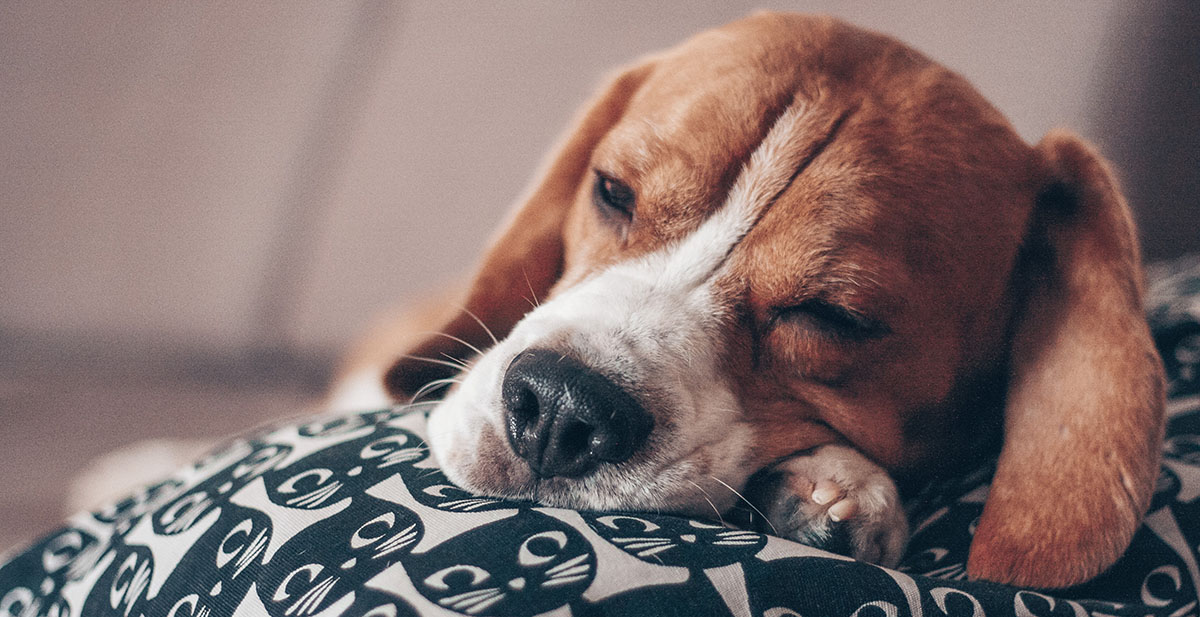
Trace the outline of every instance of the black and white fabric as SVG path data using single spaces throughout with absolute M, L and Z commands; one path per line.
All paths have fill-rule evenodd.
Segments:
M 771 536 L 727 527 L 718 522 L 657 514 L 571 511 L 472 495 L 452 485 L 439 470 L 424 441 L 425 419 L 421 408 L 401 408 L 314 419 L 306 423 L 263 430 L 228 443 L 193 466 L 101 511 L 81 514 L 28 549 L 9 555 L 0 569 L 0 616 L 245 617 L 393 617 L 419 615 L 589 616 L 593 615 L 874 616 L 1051 616 L 1151 615 L 1169 617 L 1196 616 L 1200 573 L 1200 322 L 1200 260 L 1160 270 L 1152 288 L 1150 314 L 1173 380 L 1165 460 L 1150 513 L 1125 556 L 1103 576 L 1080 587 L 1051 594 L 965 580 L 964 567 L 969 542 L 987 492 L 990 469 L 980 469 L 952 483 L 928 488 L 911 506 L 915 534 L 906 557 L 897 571 L 876 567 Z

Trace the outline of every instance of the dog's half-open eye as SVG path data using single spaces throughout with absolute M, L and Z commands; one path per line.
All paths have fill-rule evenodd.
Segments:
M 636 197 L 634 191 L 626 184 L 604 173 L 597 171 L 593 192 L 593 201 L 597 208 L 607 215 L 617 215 L 627 220 L 631 219 L 633 215 Z
M 840 305 L 818 298 L 812 298 L 794 305 L 774 309 L 773 323 L 785 322 L 797 325 L 831 338 L 850 341 L 859 341 L 880 338 L 890 333 L 889 328 L 882 322 Z

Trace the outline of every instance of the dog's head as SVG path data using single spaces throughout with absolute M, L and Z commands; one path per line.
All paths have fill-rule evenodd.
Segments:
M 451 479 L 473 490 L 573 507 L 660 509 L 699 514 L 729 507 L 750 474 L 780 457 L 827 443 L 849 443 L 899 476 L 945 471 L 1004 435 L 999 468 L 972 549 L 970 572 L 978 577 L 1045 586 L 1068 585 L 1098 573 L 1123 551 L 1147 505 L 1155 476 L 1162 403 L 1160 369 L 1141 313 L 1139 255 L 1129 212 L 1104 164 L 1075 137 L 1057 132 L 1030 148 L 964 80 L 896 41 L 827 19 L 762 13 L 700 36 L 619 73 L 589 105 L 487 254 L 462 304 L 410 355 L 435 359 L 464 355 L 464 344 L 484 348 L 429 417 L 430 444 Z M 387 374 L 390 391 L 403 398 L 440 376 L 439 365 L 408 356 Z

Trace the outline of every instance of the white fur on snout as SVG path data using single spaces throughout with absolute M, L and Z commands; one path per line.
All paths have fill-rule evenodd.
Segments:
M 721 312 L 706 287 L 663 286 L 657 268 L 615 268 L 583 283 L 528 315 L 507 338 L 479 359 L 458 388 L 431 414 L 429 427 L 431 447 L 452 480 L 481 490 L 468 466 L 489 464 L 470 455 L 481 450 L 479 441 L 489 432 L 493 441 L 506 443 L 504 414 L 499 395 L 504 371 L 515 355 L 529 348 L 551 349 L 576 358 L 626 388 L 654 415 L 655 425 L 647 444 L 627 464 L 602 466 L 596 473 L 555 493 L 539 493 L 539 499 L 553 504 L 595 508 L 657 508 L 713 514 L 732 505 L 736 496 L 720 484 L 741 485 L 750 471 L 741 465 L 750 442 L 750 429 L 740 422 L 741 411 L 728 385 L 718 370 Z
M 726 510 L 737 498 L 732 489 L 743 485 L 753 469 L 746 467 L 753 436 L 720 364 L 728 322 L 728 299 L 720 298 L 715 284 L 730 253 L 782 191 L 805 160 L 828 134 L 829 118 L 807 114 L 809 106 L 797 102 L 780 117 L 752 155 L 721 208 L 682 241 L 645 256 L 618 263 L 569 288 L 528 314 L 503 341 L 482 355 L 461 382 L 431 414 L 429 424 L 430 446 L 450 479 L 470 489 L 527 497 L 534 495 L 552 505 L 594 508 L 661 509 L 700 514 Z M 571 356 L 626 388 L 654 416 L 655 424 L 647 443 L 625 463 L 601 465 L 595 472 L 577 480 L 551 478 L 535 485 L 530 473 L 502 475 L 498 470 L 522 469 L 505 436 L 505 412 L 499 396 L 505 369 L 518 353 L 533 348 L 549 349 Z

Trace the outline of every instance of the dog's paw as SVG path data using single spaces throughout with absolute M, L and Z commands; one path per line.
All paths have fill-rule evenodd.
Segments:
M 908 525 L 895 484 L 883 469 L 852 448 L 828 444 L 809 453 L 787 459 L 762 472 L 750 488 L 751 500 L 767 520 L 760 528 L 808 545 L 886 566 L 894 566 L 901 558 L 908 535 Z

